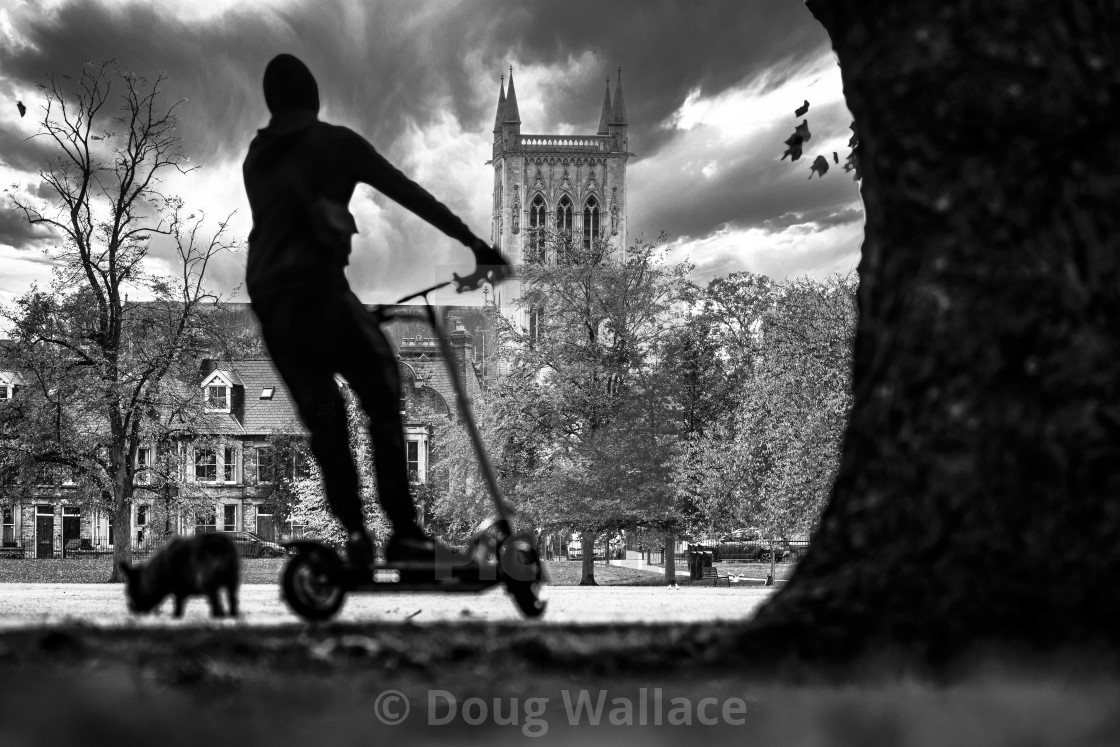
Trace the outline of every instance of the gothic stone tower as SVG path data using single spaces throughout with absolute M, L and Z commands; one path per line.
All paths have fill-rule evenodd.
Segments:
M 607 80 L 597 133 L 589 135 L 523 135 L 511 66 L 508 87 L 501 81 L 493 135 L 494 186 L 492 220 L 492 241 L 514 266 L 534 259 L 553 260 L 540 254 L 531 229 L 538 226 L 571 231 L 573 240 L 588 242 L 593 235 L 605 239 L 618 257 L 627 247 L 626 204 L 626 166 L 628 159 L 628 123 L 619 68 L 613 99 Z M 495 301 L 499 309 L 522 327 L 529 326 L 525 312 L 515 309 L 521 286 L 513 279 L 497 288 Z

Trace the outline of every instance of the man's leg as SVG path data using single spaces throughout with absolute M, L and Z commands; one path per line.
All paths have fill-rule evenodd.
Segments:
M 393 526 L 394 538 L 424 538 L 424 534 L 416 522 L 415 508 L 410 494 L 403 423 L 400 412 L 401 380 L 397 361 L 387 339 L 370 314 L 353 294 L 347 294 L 349 317 L 345 326 L 347 343 L 338 368 L 357 395 L 368 417 L 380 503 Z
M 334 379 L 331 358 L 340 343 L 335 332 L 338 328 L 338 303 L 333 311 L 326 300 L 294 302 L 286 299 L 260 308 L 255 307 L 267 348 L 297 407 L 301 419 L 309 431 L 309 446 L 321 470 L 328 505 L 350 535 L 358 534 L 368 544 L 361 508 L 358 479 L 350 452 L 345 403 Z M 372 559 L 372 550 L 360 552 Z M 366 562 L 364 557 L 351 560 Z

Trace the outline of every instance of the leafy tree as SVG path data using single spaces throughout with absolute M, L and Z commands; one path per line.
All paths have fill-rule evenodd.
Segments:
M 420 495 L 426 499 L 428 519 L 433 530 L 454 544 L 464 545 L 482 521 L 494 515 L 494 503 L 482 474 L 480 465 L 468 432 L 461 420 L 438 413 L 418 413 L 415 419 L 435 425 L 432 441 L 428 484 L 420 488 Z M 486 396 L 471 401 L 472 411 L 484 444 L 499 475 L 499 483 L 505 493 L 510 485 L 508 469 L 504 469 L 496 418 Z
M 38 204 L 12 197 L 16 207 L 30 223 L 49 229 L 56 243 L 48 253 L 54 265 L 52 285 L 46 292 L 33 287 L 8 313 L 14 328 L 19 370 L 28 381 L 27 394 L 33 412 L 24 423 L 25 445 L 36 460 L 71 466 L 109 493 L 115 527 L 118 536 L 131 537 L 130 515 L 137 449 L 149 424 L 182 404 L 170 382 L 194 380 L 193 362 L 207 338 L 198 306 L 214 299 L 202 285 L 210 261 L 220 252 L 235 248 L 223 220 L 208 235 L 205 216 L 188 212 L 180 199 L 162 193 L 162 176 L 191 170 L 175 128 L 179 103 L 164 105 L 161 99 L 162 74 L 150 85 L 142 77 L 119 71 L 113 63 L 87 64 L 76 79 L 52 76 L 41 88 L 46 102 L 38 133 L 55 146 L 55 154 L 39 173 L 49 198 Z M 147 258 L 157 243 L 175 253 L 178 275 L 165 277 L 152 272 Z M 116 542 L 114 560 L 130 560 L 130 542 Z M 129 290 L 146 295 L 145 301 L 129 300 Z
M 618 257 L 602 239 L 582 244 L 564 232 L 544 232 L 540 238 L 547 261 L 530 263 L 521 269 L 524 291 L 522 303 L 532 323 L 522 334 L 504 386 L 517 393 L 498 398 L 502 423 L 520 423 L 515 451 L 533 471 L 517 488 L 518 500 L 533 502 L 533 517 L 544 528 L 576 528 L 583 536 L 583 584 L 594 584 L 593 549 L 595 536 L 607 530 L 634 526 L 660 511 L 664 491 L 633 482 L 635 474 L 658 480 L 661 452 L 650 447 L 662 441 L 657 429 L 668 425 L 657 413 L 667 403 L 654 401 L 645 373 L 652 367 L 657 350 L 675 323 L 674 311 L 679 313 L 694 300 L 694 288 L 688 280 L 689 264 L 670 264 L 662 241 L 638 243 Z M 624 442 L 634 446 L 640 441 L 643 448 L 621 449 Z
M 689 311 L 680 326 L 669 330 L 657 354 L 657 374 L 655 381 L 671 401 L 679 420 L 679 428 L 683 434 L 701 434 L 725 414 L 729 400 L 733 398 L 741 383 L 742 371 L 728 354 L 728 347 L 720 332 L 721 321 L 717 321 L 712 313 Z M 735 349 L 736 358 L 742 351 Z
M 854 284 L 850 278 L 834 278 L 825 282 L 802 280 L 774 284 L 754 276 L 738 275 L 709 284 L 704 307 L 725 320 L 726 344 L 737 348 L 745 368 L 725 416 L 703 431 L 692 431 L 687 446 L 676 458 L 675 480 L 679 490 L 695 508 L 695 532 L 708 533 L 736 526 L 752 526 L 775 538 L 808 532 L 816 522 L 836 471 L 843 430 L 850 406 L 850 366 L 855 317 Z
M 306 449 L 303 440 L 286 439 L 288 446 L 284 455 L 290 468 L 278 483 L 283 494 L 290 499 L 289 518 L 293 525 L 302 526 L 306 535 L 341 548 L 346 541 L 347 533 L 328 506 L 319 465 Z M 374 538 L 388 538 L 389 525 L 377 499 L 376 477 L 368 428 L 368 420 L 356 396 L 348 385 L 343 385 L 342 391 L 346 407 L 350 446 L 357 473 L 364 523 Z

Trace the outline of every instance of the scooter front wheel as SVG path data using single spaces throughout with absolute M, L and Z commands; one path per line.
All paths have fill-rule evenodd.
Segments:
M 547 606 L 543 593 L 543 586 L 545 579 L 544 569 L 541 563 L 534 543 L 528 537 L 515 535 L 503 542 L 500 551 L 500 563 L 506 587 L 520 610 L 526 617 L 535 618 L 543 614 Z
M 310 621 L 322 621 L 333 617 L 341 607 L 345 598 L 345 590 L 342 585 L 342 563 L 336 556 L 323 552 L 300 552 L 287 563 L 282 579 L 282 587 L 285 600 L 295 613 Z

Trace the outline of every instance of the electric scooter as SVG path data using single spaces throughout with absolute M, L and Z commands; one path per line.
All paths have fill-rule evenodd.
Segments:
M 295 613 L 310 621 L 329 620 L 341 608 L 347 593 L 416 592 L 479 592 L 503 584 L 523 614 L 529 618 L 541 616 L 547 607 L 542 595 L 542 585 L 546 579 L 533 536 L 528 532 L 515 532 L 513 518 L 514 512 L 502 495 L 493 466 L 484 447 L 464 386 L 452 368 L 454 357 L 446 332 L 428 297 L 430 293 L 451 285 L 458 292 L 476 289 L 483 280 L 497 281 L 496 273 L 480 268 L 466 278 L 454 274 L 452 279 L 401 298 L 398 305 L 420 298 L 450 374 L 460 411 L 496 509 L 495 516 L 485 521 L 476 530 L 466 553 L 438 553 L 435 561 L 387 563 L 378 562 L 368 567 L 357 567 L 345 562 L 333 548 L 315 540 L 297 540 L 281 543 L 295 552 L 282 572 L 282 590 L 286 602 Z M 380 323 L 395 316 L 382 306 L 375 313 Z

